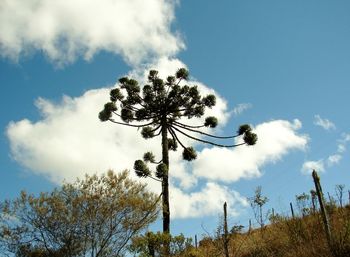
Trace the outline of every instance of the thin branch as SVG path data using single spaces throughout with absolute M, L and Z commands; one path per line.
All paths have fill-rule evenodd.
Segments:
M 179 80 L 177 84 L 176 85 L 178 86 L 182 80 L 182 78 L 179 78 Z
M 159 164 L 163 162 L 163 160 L 161 160 L 157 162 L 156 161 L 150 162 L 153 164 Z
M 125 105 L 122 103 L 121 102 L 121 107 L 132 111 L 136 111 L 140 110 L 140 109 L 134 106 L 130 105 Z
M 184 126 L 190 128 L 201 128 L 206 127 L 204 125 L 194 126 L 185 124 L 175 121 L 174 122 L 175 124 Z
M 172 127 L 168 127 L 169 134 L 170 133 L 173 137 L 174 138 L 175 138 L 178 143 L 185 149 L 187 149 L 187 147 L 185 147 L 179 139 L 176 134 L 172 129 Z
M 155 116 L 147 116 L 142 120 L 147 120 L 155 118 L 161 116 L 159 115 Z M 118 117 L 122 117 L 121 114 L 120 114 L 115 111 L 113 111 L 113 114 L 117 115 Z M 135 121 L 139 121 L 139 119 L 135 118 L 130 118 Z
M 143 222 L 147 222 L 146 220 L 151 213 L 151 211 L 148 211 L 142 219 L 137 222 L 138 227 L 133 231 L 130 234 L 126 239 L 125 241 L 120 247 L 117 251 L 116 256 L 119 256 L 120 251 L 122 250 L 133 235 L 139 232 L 139 231 L 142 227 L 144 225 Z M 163 194 L 162 192 L 157 199 L 152 207 L 152 209 L 155 208 L 161 198 Z
M 155 124 L 155 122 L 151 122 L 146 124 L 139 125 L 135 125 L 122 122 L 115 121 L 115 120 L 110 118 L 109 121 L 110 121 L 117 124 L 122 125 L 133 127 L 137 127 L 138 128 L 148 126 L 154 124 Z
M 183 124 L 179 122 L 174 122 L 174 124 L 172 125 L 180 127 L 187 130 L 197 133 L 210 137 L 220 139 L 226 139 L 235 138 L 239 136 L 240 135 L 226 136 L 217 136 L 203 132 L 198 130 L 192 129 Z
M 147 177 L 159 182 L 161 182 L 163 181 L 150 175 L 147 176 Z
M 187 133 L 184 132 L 177 128 L 172 126 L 172 128 L 184 135 L 192 139 L 200 142 L 205 143 L 216 146 L 221 147 L 229 148 L 234 147 L 235 147 L 246 144 L 247 143 L 241 143 L 233 145 L 225 145 L 219 144 L 209 141 L 200 139 L 187 134 Z
M 160 129 L 158 133 L 153 135 L 155 136 L 153 137 L 156 137 L 160 135 L 162 130 Z
M 160 125 L 158 126 L 154 129 L 151 130 L 151 132 L 155 132 L 157 130 L 162 126 Z

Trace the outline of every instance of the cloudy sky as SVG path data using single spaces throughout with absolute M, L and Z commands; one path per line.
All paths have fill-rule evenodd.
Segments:
M 267 207 L 281 213 L 288 213 L 289 202 L 294 201 L 296 195 L 311 190 L 313 185 L 310 175 L 313 168 L 319 171 L 325 191 L 334 194 L 334 185 L 343 184 L 350 190 L 349 154 L 350 128 L 346 110 L 350 109 L 348 98 L 350 94 L 350 3 L 346 1 L 254 1 L 228 1 L 112 0 L 99 1 L 89 0 L 54 1 L 40 0 L 13 0 L 0 2 L 0 74 L 1 96 L 0 124 L 2 132 L 0 140 L 1 200 L 16 197 L 21 189 L 36 193 L 49 190 L 65 181 L 71 181 L 86 173 L 102 173 L 109 169 L 119 171 L 132 168 L 134 160 L 140 158 L 145 151 L 160 153 L 160 142 L 156 139 L 149 141 L 142 139 L 138 131 L 99 121 L 97 115 L 108 98 L 109 89 L 114 87 L 119 77 L 128 75 L 144 82 L 148 69 L 157 69 L 164 78 L 182 67 L 189 68 L 191 75 L 189 83 L 198 85 L 202 91 L 217 94 L 218 105 L 210 112 L 219 118 L 220 126 L 214 132 L 222 135 L 231 134 L 243 123 L 250 123 L 258 135 L 258 143 L 252 147 L 243 146 L 232 149 L 222 149 L 195 144 L 199 154 L 197 160 L 189 164 L 181 161 L 180 153 L 171 153 L 171 201 L 172 229 L 174 233 L 182 232 L 189 236 L 211 232 L 215 229 L 224 201 L 228 202 L 231 226 L 239 223 L 246 226 L 253 215 L 247 201 L 259 184 L 270 200 Z M 161 186 L 153 181 L 144 179 L 152 191 L 159 192 Z

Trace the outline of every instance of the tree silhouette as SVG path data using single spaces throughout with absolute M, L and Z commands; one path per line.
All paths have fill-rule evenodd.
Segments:
M 158 77 L 158 73 L 155 69 L 150 71 L 148 77 L 149 84 L 144 85 L 141 89 L 136 80 L 125 77 L 119 79 L 120 86 L 110 91 L 110 102 L 106 103 L 103 110 L 99 114 L 100 121 L 110 121 L 116 124 L 139 128 L 143 137 L 147 140 L 161 135 L 162 155 L 161 160 L 157 162 L 153 153 L 149 152 L 145 153 L 142 160 L 136 160 L 134 164 L 134 170 L 139 177 L 150 177 L 162 183 L 163 220 L 163 232 L 170 233 L 169 186 L 169 150 L 176 151 L 179 144 L 183 149 L 182 155 L 184 160 L 191 161 L 196 159 L 197 155 L 195 149 L 184 145 L 180 140 L 178 136 L 180 134 L 195 141 L 220 147 L 236 147 L 240 145 L 254 145 L 257 140 L 256 134 L 252 133 L 250 126 L 246 124 L 239 127 L 236 135 L 230 136 L 216 136 L 202 131 L 203 127 L 214 128 L 218 125 L 218 119 L 212 116 L 206 117 L 204 123 L 197 126 L 183 123 L 183 118 L 191 119 L 195 117 L 199 118 L 203 116 L 206 108 L 212 108 L 216 103 L 216 97 L 212 94 L 201 96 L 197 86 L 180 85 L 180 82 L 188 80 L 189 73 L 186 69 L 182 68 L 176 72 L 175 76 L 168 76 L 165 81 Z M 243 138 L 243 142 L 235 144 L 224 144 L 216 142 L 219 140 L 228 140 L 239 136 Z M 157 164 L 154 174 L 148 167 L 147 163 Z

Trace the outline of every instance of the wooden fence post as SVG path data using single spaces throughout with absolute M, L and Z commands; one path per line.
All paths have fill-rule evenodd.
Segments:
M 295 217 L 293 206 L 291 201 L 290 203 L 290 207 L 292 215 L 293 220 Z
M 229 257 L 228 245 L 229 241 L 228 229 L 227 220 L 227 204 L 225 201 L 224 206 L 224 243 L 225 257 Z
M 316 191 L 318 198 L 323 221 L 324 224 L 327 241 L 328 244 L 331 251 L 332 251 L 332 242 L 333 244 L 331 230 L 330 226 L 329 219 L 325 206 L 323 193 L 322 192 L 322 188 L 320 183 L 320 179 L 315 170 L 313 170 L 312 175 L 314 182 Z
M 248 234 L 250 234 L 252 229 L 252 223 L 250 218 L 249 221 L 249 227 Z
M 198 249 L 198 245 L 197 236 L 195 233 L 195 248 Z

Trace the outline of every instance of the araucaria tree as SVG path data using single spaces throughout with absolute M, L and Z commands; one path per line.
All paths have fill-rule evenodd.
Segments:
M 143 160 L 136 160 L 134 166 L 136 174 L 140 177 L 151 177 L 158 180 L 162 183 L 163 232 L 170 233 L 169 186 L 169 150 L 177 151 L 178 143 L 183 149 L 182 155 L 184 160 L 191 161 L 195 159 L 197 155 L 195 149 L 184 145 L 179 139 L 180 134 L 193 140 L 219 147 L 234 147 L 245 144 L 250 145 L 254 145 L 257 140 L 256 134 L 252 133 L 250 126 L 246 124 L 239 127 L 236 135 L 230 136 L 216 136 L 202 131 L 203 127 L 214 128 L 218 125 L 218 119 L 212 116 L 206 117 L 203 124 L 193 125 L 187 124 L 183 119 L 200 118 L 204 115 L 206 108 L 212 108 L 216 103 L 216 97 L 212 94 L 202 97 L 197 86 L 189 86 L 182 82 L 188 81 L 189 73 L 186 69 L 182 68 L 176 72 L 175 76 L 169 76 L 164 80 L 158 77 L 158 73 L 155 69 L 150 71 L 148 77 L 149 84 L 144 85 L 141 89 L 136 80 L 127 77 L 119 78 L 119 87 L 110 90 L 110 102 L 106 103 L 103 110 L 99 114 L 100 121 L 110 121 L 117 124 L 138 128 L 141 128 L 141 134 L 145 139 L 149 139 L 159 136 L 161 137 L 162 155 L 160 162 L 156 162 L 154 154 L 151 152 L 144 153 Z M 239 136 L 243 138 L 242 143 L 224 144 L 216 140 L 229 140 Z M 146 163 L 152 163 L 157 164 L 155 174 L 151 172 Z

